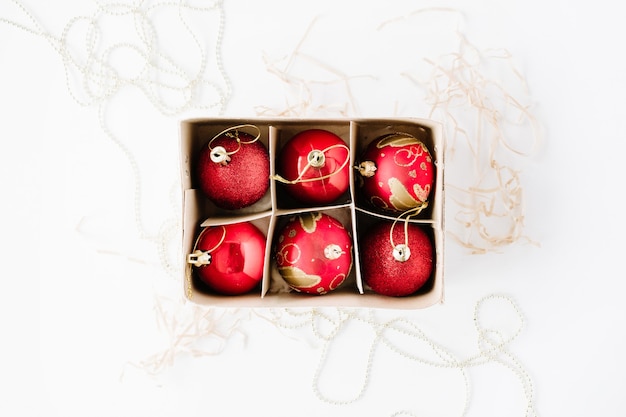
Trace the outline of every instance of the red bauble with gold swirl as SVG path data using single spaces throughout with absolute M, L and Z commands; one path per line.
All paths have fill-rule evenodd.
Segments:
M 290 287 L 299 292 L 319 295 L 328 293 L 341 285 L 349 274 L 353 265 L 352 239 L 349 233 L 337 219 L 327 214 L 316 212 L 308 212 L 292 217 L 278 233 L 274 250 L 274 254 L 279 273 Z
M 359 168 L 359 175 L 362 180 L 360 190 L 366 201 L 375 207 L 391 212 L 400 213 L 426 207 L 428 199 L 434 185 L 435 171 L 433 159 L 428 149 L 424 143 L 412 135 L 405 133 L 393 133 L 382 136 L 371 142 L 362 156 Z

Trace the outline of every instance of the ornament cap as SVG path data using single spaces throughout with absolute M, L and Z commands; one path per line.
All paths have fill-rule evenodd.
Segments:
M 217 163 L 222 165 L 226 165 L 231 159 L 228 153 L 224 147 L 222 146 L 217 146 L 211 150 L 210 154 L 210 158 L 212 162 Z
M 365 162 L 361 162 L 357 168 L 358 169 L 360 174 L 365 177 L 370 177 L 374 176 L 377 169 L 375 162 L 371 161 L 363 161 Z
M 197 267 L 211 264 L 212 259 L 211 254 L 207 251 L 196 250 L 187 256 L 187 263 L 191 264 Z
M 407 261 L 410 258 L 411 254 L 410 248 L 407 245 L 403 244 L 397 244 L 393 249 L 393 256 L 396 261 L 403 262 Z
M 326 159 L 324 152 L 320 150 L 312 150 L 307 156 L 307 160 L 310 166 L 316 168 L 322 168 L 325 164 L 325 157 Z
M 339 245 L 335 244 L 330 244 L 324 248 L 324 255 L 327 259 L 332 260 L 334 260 L 340 258 L 343 253 L 344 253 Z

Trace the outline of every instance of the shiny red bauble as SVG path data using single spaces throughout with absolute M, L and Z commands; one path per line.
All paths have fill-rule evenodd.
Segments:
M 408 296 L 420 289 L 430 279 L 434 266 L 434 250 L 430 238 L 421 227 L 413 223 L 406 224 L 408 232 L 405 236 L 405 224 L 397 222 L 394 227 L 394 222 L 382 221 L 375 224 L 364 233 L 360 241 L 361 272 L 364 283 L 377 293 L 388 296 Z M 408 235 L 408 240 L 404 237 Z
M 285 144 L 278 155 L 276 171 L 279 175 L 278 179 L 285 184 L 286 191 L 299 202 L 313 205 L 332 203 L 348 190 L 350 181 L 349 148 L 341 138 L 333 133 L 322 129 L 310 129 L 298 133 Z
M 198 238 L 194 252 L 188 256 L 188 263 L 193 265 L 198 278 L 212 290 L 218 293 L 226 295 L 239 295 L 251 291 L 263 278 L 266 241 L 266 237 L 256 226 L 249 222 L 241 222 L 241 223 L 213 226 L 203 229 Z
M 369 144 L 361 159 L 359 171 L 362 182 L 361 192 L 367 201 L 374 206 L 383 210 L 397 213 L 424 207 L 426 203 L 434 183 L 435 172 L 433 160 L 429 151 L 423 142 L 409 134 L 401 133 L 393 133 L 378 138 Z
M 274 254 L 279 272 L 288 285 L 297 291 L 310 294 L 325 294 L 335 289 L 344 282 L 351 270 L 353 261 L 351 236 L 341 223 L 333 217 L 326 214 L 313 212 L 300 214 L 290 219 L 277 236 Z
M 269 187 L 270 166 L 268 149 L 253 136 L 236 128 L 221 134 L 200 150 L 197 166 L 197 175 L 199 183 L 199 187 L 206 196 L 210 200 L 218 207 L 229 210 L 239 209 L 250 206 L 260 200 L 265 194 Z

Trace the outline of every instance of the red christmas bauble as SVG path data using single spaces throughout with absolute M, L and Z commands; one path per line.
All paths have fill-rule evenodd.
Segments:
M 281 150 L 277 160 L 277 171 L 287 191 L 292 197 L 300 202 L 310 204 L 327 204 L 336 200 L 347 191 L 350 183 L 349 174 L 349 148 L 340 137 L 329 131 L 318 129 L 310 129 L 298 133 L 287 142 Z
M 373 225 L 361 238 L 359 248 L 361 260 L 361 270 L 363 281 L 376 293 L 388 296 L 405 296 L 413 294 L 429 280 L 433 270 L 433 246 L 429 237 L 418 225 L 411 223 L 407 224 L 408 245 L 405 237 L 404 224 L 399 222 L 393 226 L 393 222 L 382 221 Z M 394 229 L 390 237 L 392 225 Z
M 277 236 L 274 253 L 279 273 L 290 287 L 300 292 L 311 294 L 325 294 L 335 289 L 344 282 L 352 267 L 352 240 L 350 234 L 338 220 L 324 213 L 311 212 L 292 217 Z
M 269 186 L 270 164 L 268 151 L 265 146 L 251 135 L 245 132 L 234 129 L 221 134 L 200 150 L 198 164 L 198 173 L 199 187 L 210 201 L 222 209 L 234 210 L 250 206 L 261 199 L 265 194 Z
M 249 222 L 206 227 L 202 231 L 197 239 L 195 252 L 188 256 L 188 262 L 194 265 L 198 278 L 215 292 L 226 295 L 237 295 L 249 292 L 259 283 L 263 276 L 266 241 L 266 237 L 256 226 Z
M 424 207 L 433 186 L 435 173 L 434 164 L 430 153 L 426 146 L 418 139 L 408 134 L 402 133 L 394 133 L 382 136 L 370 143 L 363 155 L 359 167 L 360 176 L 362 180 L 361 190 L 367 201 L 376 207 L 393 212 L 403 212 L 420 207 Z

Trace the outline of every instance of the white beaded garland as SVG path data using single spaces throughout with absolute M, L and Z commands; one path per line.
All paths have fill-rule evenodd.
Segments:
M 167 252 L 165 237 L 173 237 L 176 229 L 180 230 L 179 221 L 168 220 L 157 233 L 149 233 L 142 220 L 142 182 L 139 164 L 125 141 L 118 137 L 109 127 L 106 113 L 111 99 L 122 89 L 130 87 L 137 89 L 164 116 L 175 116 L 189 110 L 209 110 L 221 114 L 231 94 L 231 83 L 224 70 L 221 54 L 224 26 L 223 1 L 217 0 L 204 7 L 188 5 L 183 2 L 176 3 L 165 1 L 147 5 L 141 3 L 129 5 L 118 3 L 99 3 L 91 15 L 72 17 L 65 25 L 60 35 L 56 36 L 48 32 L 25 6 L 17 0 L 12 0 L 17 9 L 27 20 L 29 24 L 18 23 L 5 17 L 0 17 L 0 22 L 45 39 L 59 55 L 63 64 L 65 82 L 68 93 L 79 106 L 96 108 L 100 128 L 107 138 L 118 147 L 128 162 L 132 171 L 134 219 L 139 237 L 155 243 L 162 266 L 172 277 L 178 274 Z M 157 32 L 150 14 L 156 10 L 171 8 L 178 17 L 178 21 L 190 36 L 199 54 L 199 66 L 195 73 L 190 73 L 159 49 Z M 209 61 L 206 50 L 198 35 L 187 22 L 182 12 L 204 13 L 213 12 L 218 14 L 219 20 L 216 34 L 214 63 L 223 82 L 223 88 L 204 77 Z M 102 33 L 101 23 L 106 18 L 120 19 L 133 17 L 136 42 L 116 42 L 103 48 L 100 44 L 107 33 Z M 112 52 L 122 50 L 131 52 L 143 62 L 143 70 L 140 76 L 131 78 L 123 76 L 112 64 Z M 73 51 L 81 49 L 70 40 L 70 33 L 80 24 L 87 25 L 83 48 L 85 55 L 78 58 Z M 216 97 L 208 97 L 210 102 L 203 104 L 198 94 L 201 86 L 210 86 Z M 161 97 L 164 92 L 178 94 L 180 104 L 172 104 L 170 100 Z M 156 81 L 168 75 L 174 82 Z
M 320 401 L 337 406 L 344 406 L 355 403 L 365 396 L 372 377 L 371 371 L 378 348 L 383 346 L 404 359 L 436 369 L 447 369 L 457 371 L 464 385 L 464 398 L 458 415 L 465 416 L 469 410 L 472 388 L 470 373 L 472 368 L 489 364 L 496 364 L 502 366 L 519 380 L 524 394 L 525 406 L 524 415 L 528 417 L 536 416 L 532 379 L 519 359 L 509 350 L 509 346 L 519 335 L 524 325 L 524 316 L 517 305 L 511 297 L 497 294 L 491 294 L 481 298 L 476 302 L 473 315 L 473 320 L 477 337 L 477 352 L 469 357 L 461 357 L 437 342 L 413 321 L 405 318 L 398 317 L 386 320 L 376 318 L 373 310 L 364 310 L 341 308 L 332 309 L 314 308 L 307 310 L 282 309 L 272 310 L 270 321 L 278 327 L 286 330 L 309 329 L 312 335 L 322 343 L 320 354 L 312 382 L 312 389 L 315 395 Z M 375 336 L 368 349 L 366 362 L 362 366 L 362 378 L 357 392 L 344 399 L 337 393 L 329 394 L 324 392 L 320 383 L 321 375 L 326 369 L 327 356 L 340 332 L 347 326 L 354 323 L 361 323 L 373 331 Z M 487 303 L 499 303 L 499 311 L 507 310 L 511 311 L 516 322 L 507 324 L 506 329 L 496 329 L 485 326 L 483 318 L 485 307 Z M 391 337 L 395 332 L 416 343 L 401 344 L 393 341 Z M 415 415 L 407 411 L 400 411 L 392 415 Z M 426 350 L 411 349 L 412 346 L 427 346 Z M 322 331 L 322 326 L 330 328 Z M 505 336 L 504 330 L 510 334 Z

